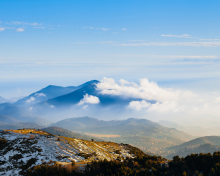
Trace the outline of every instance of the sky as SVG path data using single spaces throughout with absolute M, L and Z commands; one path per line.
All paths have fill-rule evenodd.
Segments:
M 220 1 L 216 0 L 209 1 L 205 0 L 165 0 L 95 0 L 83 0 L 79 1 L 73 0 L 40 0 L 36 1 L 24 0 L 0 0 L 0 96 L 8 98 L 24 96 L 52 84 L 63 86 L 78 85 L 93 79 L 101 80 L 103 77 L 112 78 L 116 80 L 124 79 L 128 81 L 138 82 L 142 77 L 155 82 L 161 87 L 188 90 L 196 92 L 218 92 L 220 88 L 220 25 L 219 21 L 220 11 Z

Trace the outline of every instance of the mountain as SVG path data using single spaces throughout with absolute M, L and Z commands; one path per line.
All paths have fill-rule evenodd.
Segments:
M 125 120 L 117 120 L 109 121 L 99 120 L 94 118 L 88 117 L 83 117 L 79 118 L 73 118 L 62 120 L 52 125 L 56 126 L 76 132 L 81 132 L 94 136 L 102 138 L 102 139 L 114 141 L 120 143 L 120 142 L 125 143 L 131 144 L 142 149 L 144 151 L 157 154 L 162 153 L 163 149 L 174 145 L 178 145 L 184 142 L 191 140 L 193 137 L 183 132 L 177 130 L 173 128 L 164 127 L 156 123 L 149 120 L 143 119 L 136 119 L 132 118 Z
M 0 111 L 7 107 L 13 107 L 15 106 L 9 103 L 3 103 L 1 104 L 0 105 Z
M 4 103 L 9 101 L 4 98 L 0 96 L 0 103 Z
M 8 116 L 2 115 L 0 115 L 0 122 L 1 122 L 12 124 L 19 123 L 22 122 L 14 118 Z
M 64 87 L 52 85 L 50 85 L 34 93 L 30 94 L 30 95 L 19 100 L 14 104 L 16 105 L 24 105 L 28 106 L 34 104 L 44 101 L 67 94 L 68 94 L 87 85 L 89 85 L 93 83 L 97 83 L 99 81 L 93 80 L 88 82 L 87 82 L 79 86 L 72 86 Z
M 166 136 L 167 138 L 171 138 L 175 137 L 186 141 L 190 139 L 192 139 L 193 138 L 185 133 L 184 133 L 173 128 L 170 128 L 164 127 L 156 123 L 146 119 L 136 119 L 132 118 L 125 120 L 117 120 L 107 121 L 99 120 L 94 118 L 86 117 L 83 117 L 79 118 L 75 118 L 65 119 L 58 122 L 53 125 L 56 126 L 61 127 L 71 131 L 75 131 L 87 133 L 104 134 L 111 134 L 122 135 L 126 136 L 133 135 L 148 136 L 160 138 L 164 138 Z
M 73 87 L 64 87 L 58 86 L 50 85 L 36 92 L 31 94 L 28 96 L 21 99 L 14 103 L 16 105 L 31 105 L 40 102 L 45 101 L 52 98 L 62 95 L 67 94 L 75 90 L 77 88 Z
M 128 98 L 115 95 L 113 95 L 101 94 L 97 89 L 96 84 L 100 82 L 98 81 L 90 81 L 89 84 L 86 84 L 79 89 L 76 90 L 68 94 L 51 99 L 47 101 L 41 103 L 41 105 L 45 105 L 44 104 L 53 106 L 58 107 L 70 106 L 78 104 L 86 95 L 91 96 L 91 95 L 96 97 L 100 100 L 99 101 L 98 105 L 105 106 L 113 105 L 122 106 L 128 105 L 132 100 L 139 100 L 141 99 Z M 155 101 L 149 101 L 147 102 L 155 103 Z
M 10 120 L 17 121 L 16 123 L 21 122 L 27 123 L 28 122 L 35 123 L 39 125 L 45 126 L 50 124 L 50 122 L 42 117 L 39 116 L 34 114 L 30 111 L 25 110 L 24 108 L 18 107 L 14 105 L 8 104 L 0 104 L 0 116 L 4 117 L 7 116 L 7 122 L 10 118 Z M 6 121 L 6 118 L 5 119 Z
M 80 88 L 68 94 L 51 99 L 47 101 L 46 100 L 46 104 L 49 104 L 55 106 L 55 107 L 60 106 L 65 106 L 70 104 L 74 104 L 78 103 L 82 98 L 83 100 L 84 95 L 88 94 L 90 95 L 94 95 L 96 91 L 95 86 L 96 88 L 95 84 L 99 82 L 97 81 L 91 81 L 90 84 L 86 84 Z
M 206 137 L 197 138 L 184 143 L 176 146 L 168 147 L 166 150 L 167 154 L 168 153 L 166 157 L 168 158 L 172 158 L 174 156 L 179 155 L 180 157 L 184 157 L 192 153 L 212 153 L 220 150 L 220 136 L 204 136 Z

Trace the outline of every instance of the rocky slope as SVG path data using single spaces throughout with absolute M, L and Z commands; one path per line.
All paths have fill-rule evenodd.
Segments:
M 0 175 L 10 175 L 25 174 L 28 168 L 37 165 L 50 162 L 51 164 L 58 163 L 63 165 L 66 164 L 70 164 L 74 162 L 81 168 L 91 161 L 99 160 L 103 160 L 105 159 L 109 161 L 119 158 L 123 159 L 127 157 L 132 158 L 136 156 L 132 153 L 133 147 L 127 145 L 110 142 L 106 142 L 88 141 L 80 139 L 71 138 L 51 135 L 51 134 L 41 130 L 29 129 L 21 129 L 23 130 L 18 130 L 0 131 Z

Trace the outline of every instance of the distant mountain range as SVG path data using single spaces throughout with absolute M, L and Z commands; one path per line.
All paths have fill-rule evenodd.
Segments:
M 53 122 L 44 117 L 44 112 L 48 107 L 49 106 L 44 104 L 47 104 L 47 100 L 49 100 L 53 101 L 53 98 L 58 98 L 63 96 L 61 95 L 65 95 L 88 86 L 89 85 L 93 85 L 99 82 L 95 80 L 93 80 L 85 83 L 79 86 L 71 86 L 67 87 L 55 86 L 50 85 L 28 96 L 21 99 L 14 103 L 9 103 L 5 102 L 6 100 L 0 97 L 0 100 L 5 103 L 0 103 L 0 123 L 1 121 L 0 129 L 4 129 L 8 128 L 8 126 L 18 127 L 22 126 L 22 125 L 18 123 L 23 123 L 28 124 L 26 123 L 36 124 L 38 124 L 34 126 L 47 126 Z M 61 105 L 66 103 L 64 102 L 60 102 L 60 107 Z M 85 93 L 81 92 L 84 93 L 81 95 L 82 99 L 85 94 Z M 33 110 L 33 107 L 39 107 L 40 105 L 40 108 L 34 108 Z
M 179 155 L 180 157 L 184 157 L 191 154 L 192 153 L 198 153 L 196 154 L 203 153 L 212 153 L 216 151 L 220 151 L 220 136 L 204 136 L 206 137 L 197 138 L 181 144 L 176 146 L 169 147 L 166 149 L 165 150 L 168 154 L 165 156 L 170 159 L 174 156 Z
M 58 122 L 53 125 L 56 126 L 60 127 L 73 131 L 82 132 L 86 133 L 105 134 L 113 134 L 127 136 L 135 135 L 146 136 L 155 137 L 163 139 L 164 137 L 171 138 L 176 138 L 185 141 L 192 139 L 192 137 L 186 134 L 175 129 L 167 128 L 149 120 L 143 119 L 136 119 L 132 118 L 124 120 L 120 120 L 104 121 L 89 117 L 83 117 L 79 118 L 75 118 L 65 119 Z
M 150 152 L 160 153 L 164 148 L 174 145 L 180 144 L 186 141 L 190 141 L 193 137 L 183 132 L 177 130 L 173 128 L 167 128 L 149 120 L 143 119 L 137 119 L 131 118 L 126 120 L 122 120 L 104 121 L 89 117 L 82 117 L 80 118 L 75 118 L 65 119 L 58 122 L 52 125 L 73 131 L 85 133 L 89 135 L 95 134 L 104 135 L 119 135 L 119 137 L 101 137 L 104 139 L 113 141 L 117 142 L 128 143 L 136 146 L 140 148 L 145 151 Z

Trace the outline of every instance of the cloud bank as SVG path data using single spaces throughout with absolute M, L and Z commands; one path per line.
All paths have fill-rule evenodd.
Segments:
M 167 88 L 163 88 L 159 86 L 154 82 L 150 81 L 147 79 L 140 79 L 139 84 L 121 79 L 117 84 L 114 79 L 108 78 L 103 78 L 101 82 L 97 84 L 97 90 L 99 90 L 101 94 L 114 95 L 120 96 L 126 98 L 131 98 L 136 99 L 130 102 L 127 106 L 128 109 L 132 109 L 136 111 L 143 111 L 147 113 L 158 113 L 162 115 L 169 114 L 176 114 L 176 113 L 195 115 L 206 115 L 219 116 L 220 97 L 215 95 L 209 94 L 198 94 L 188 90 L 180 90 Z M 151 103 L 150 99 L 156 101 L 156 103 Z M 141 99 L 142 100 L 137 101 L 137 99 Z
M 100 101 L 98 97 L 86 94 L 85 96 L 84 94 L 84 98 L 81 100 L 80 101 L 78 104 L 78 105 L 91 104 L 98 104 Z

